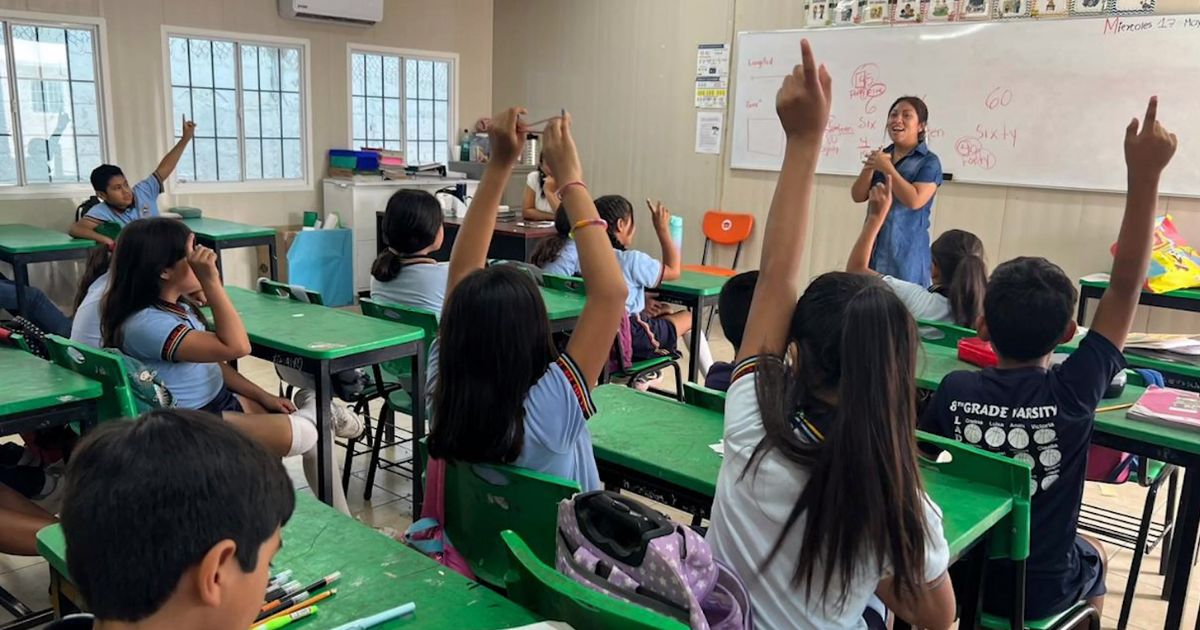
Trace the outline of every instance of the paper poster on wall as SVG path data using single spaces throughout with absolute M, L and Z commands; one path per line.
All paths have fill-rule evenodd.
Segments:
M 1107 0 L 1071 0 L 1070 15 L 1098 15 L 1106 13 L 1108 4 Z
M 949 0 L 932 0 L 925 18 L 926 22 L 944 22 L 950 20 L 954 11 L 956 3 Z
M 899 24 L 906 23 L 915 23 L 921 20 L 921 15 L 922 3 L 918 0 L 899 0 L 896 4 L 893 22 Z
M 697 81 L 695 85 L 695 107 L 699 108 L 714 109 L 721 109 L 725 108 L 727 102 L 728 90 L 726 87 L 711 87 L 705 82 Z
M 867 0 L 866 6 L 862 10 L 861 18 L 860 22 L 864 24 L 880 24 L 891 20 L 891 4 L 886 0 Z
M 724 43 L 715 43 L 711 44 L 700 44 L 697 48 L 697 66 L 695 84 L 695 108 L 718 108 L 723 109 L 726 105 L 728 90 L 729 62 L 729 47 Z
M 999 0 L 1000 10 L 1000 18 L 1020 18 L 1029 17 L 1030 13 L 1032 0 Z
M 833 15 L 834 5 L 824 0 L 810 0 L 806 5 L 806 26 L 809 28 L 814 28 L 830 26 L 833 21 Z
M 717 112 L 697 111 L 696 129 L 695 152 L 699 154 L 719 154 L 723 132 L 723 112 Z
M 979 19 L 990 19 L 992 12 L 992 0 L 962 0 L 961 9 L 961 19 L 968 19 L 972 20 Z
M 859 16 L 859 0 L 838 0 L 833 15 L 833 26 L 849 26 L 857 23 Z
M 1138 14 L 1153 13 L 1155 9 L 1155 0 L 1113 0 L 1114 5 L 1113 7 L 1115 12 L 1121 14 Z
M 1032 8 L 1032 15 L 1039 18 L 1056 17 L 1064 17 L 1068 15 L 1069 7 L 1069 0 L 1035 0 L 1035 4 Z

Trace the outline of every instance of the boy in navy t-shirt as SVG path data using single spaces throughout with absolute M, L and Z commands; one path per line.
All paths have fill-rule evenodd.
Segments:
M 1159 176 L 1175 152 L 1176 140 L 1156 122 L 1157 99 L 1151 99 L 1140 134 L 1136 119 L 1127 128 L 1125 151 L 1128 174 L 1127 202 L 1116 248 L 1110 286 L 1101 301 L 1090 330 L 1074 353 L 1060 366 L 1048 367 L 1054 347 L 1073 338 L 1077 330 L 1072 318 L 1077 293 L 1073 283 L 1059 267 L 1042 258 L 1020 257 L 996 267 L 987 287 L 980 337 L 991 342 L 1000 361 L 996 368 L 950 374 L 943 380 L 920 423 L 922 429 L 1017 459 L 1032 466 L 1032 503 L 1030 553 L 1026 567 L 1026 619 L 1040 619 L 1060 612 L 1084 598 L 1100 610 L 1104 599 L 1104 553 L 1098 542 L 1076 534 L 1095 410 L 1110 381 L 1126 365 L 1121 352 L 1135 312 L 1151 251 Z M 990 568 L 984 609 L 1001 614 L 1009 612 L 1011 563 L 995 562 Z
M 95 231 L 103 223 L 113 222 L 123 227 L 134 220 L 160 216 L 156 198 L 163 192 L 164 184 L 175 169 L 187 145 L 194 136 L 195 123 L 185 118 L 182 122 L 181 138 L 176 144 L 162 159 L 157 167 L 148 177 L 131 186 L 120 168 L 110 164 L 103 164 L 92 171 L 90 178 L 95 193 L 101 202 L 91 207 L 68 231 L 71 236 L 95 241 L 102 244 L 111 244 L 113 240 Z

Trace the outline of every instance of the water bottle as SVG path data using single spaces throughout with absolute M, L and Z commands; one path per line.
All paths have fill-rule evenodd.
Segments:
M 671 216 L 669 223 L 669 228 L 671 239 L 678 252 L 682 255 L 683 232 L 684 224 L 684 219 L 680 216 Z
M 469 130 L 464 129 L 460 137 L 460 141 L 459 145 L 460 153 L 459 157 L 460 161 L 471 161 L 471 136 Z

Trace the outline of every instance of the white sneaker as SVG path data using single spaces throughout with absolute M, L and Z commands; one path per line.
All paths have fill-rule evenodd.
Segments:
M 362 418 L 348 409 L 342 404 L 333 399 L 330 406 L 332 417 L 334 434 L 339 438 L 352 439 L 359 437 L 365 429 L 365 424 Z M 295 395 L 294 400 L 297 407 L 303 407 L 315 398 L 315 392 L 307 389 L 299 389 Z
M 46 479 L 42 492 L 30 498 L 32 502 L 38 505 L 51 514 L 59 514 L 65 488 L 65 467 L 61 461 L 45 467 L 44 472 Z

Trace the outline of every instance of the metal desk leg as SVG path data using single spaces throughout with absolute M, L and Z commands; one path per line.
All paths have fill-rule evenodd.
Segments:
M 29 318 L 25 308 L 25 293 L 29 286 L 27 268 L 27 264 L 18 259 L 12 262 L 12 265 L 17 296 L 17 310 L 19 315 Z
M 692 305 L 692 317 L 691 342 L 689 345 L 689 357 L 688 380 L 693 383 L 697 382 L 698 369 L 699 365 L 698 358 L 700 343 L 702 315 L 701 308 L 702 300 L 698 299 Z M 680 387 L 682 391 L 682 383 Z
M 267 245 L 269 252 L 269 263 L 270 277 L 272 281 L 278 281 L 277 264 L 277 248 L 275 239 L 272 239 Z
M 424 467 L 418 452 L 418 444 L 426 435 L 426 403 L 426 364 L 425 345 L 421 342 L 412 358 L 412 433 L 413 437 L 412 450 L 412 494 L 413 516 L 414 520 L 420 517 L 423 503 L 423 471 Z
M 968 553 L 969 559 L 967 567 L 967 579 L 962 592 L 970 594 L 960 606 L 959 628 L 972 629 L 976 628 L 980 614 L 984 583 L 984 579 L 990 536 L 986 536 L 978 541 Z
M 1024 620 L 1025 592 L 1026 584 L 1025 576 L 1026 570 L 1026 561 L 1013 562 L 1013 598 L 1012 611 L 1010 615 L 1010 626 L 1011 630 L 1024 630 Z M 984 562 L 986 567 L 987 556 L 985 552 L 984 557 Z
M 329 505 L 333 504 L 333 491 L 331 474 L 333 470 L 332 447 L 330 414 L 331 394 L 332 390 L 329 366 L 327 361 L 320 361 L 318 371 L 316 375 L 316 417 L 317 439 L 317 497 L 323 502 Z
M 217 260 L 216 263 L 219 275 L 219 276 L 223 281 L 223 267 L 222 252 L 219 243 L 215 242 L 211 248 L 216 255 Z
M 1200 525 L 1200 469 L 1190 467 L 1186 470 L 1173 544 L 1171 563 L 1172 567 L 1166 581 L 1165 589 L 1169 602 L 1164 628 L 1173 629 L 1181 627 L 1182 617 L 1187 595 L 1193 555 L 1197 542 L 1197 530 Z

